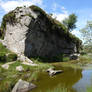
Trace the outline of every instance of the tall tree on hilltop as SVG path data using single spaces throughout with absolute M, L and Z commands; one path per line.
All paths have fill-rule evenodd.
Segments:
M 69 17 L 64 20 L 63 19 L 63 24 L 66 26 L 69 31 L 72 31 L 75 27 L 76 29 L 77 16 L 73 13 L 74 14 L 70 14 Z

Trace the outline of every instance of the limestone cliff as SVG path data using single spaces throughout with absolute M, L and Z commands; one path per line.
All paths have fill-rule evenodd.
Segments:
M 62 53 L 66 54 L 70 54 L 74 53 L 79 52 L 80 46 L 81 46 L 81 42 L 78 38 L 74 36 L 70 33 L 67 30 L 64 25 L 63 25 L 58 21 L 54 19 L 49 15 L 45 13 L 42 9 L 36 6 L 31 6 L 29 7 L 18 7 L 14 10 L 10 12 L 3 17 L 3 21 L 2 22 L 0 34 L 4 39 L 4 41 L 7 47 L 12 51 L 16 53 L 23 54 L 29 57 L 34 56 L 49 57 L 53 57 L 58 55 Z

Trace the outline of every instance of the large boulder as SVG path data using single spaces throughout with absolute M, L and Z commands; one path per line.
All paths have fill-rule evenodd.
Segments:
M 12 91 L 13 92 L 27 92 L 31 90 L 36 87 L 34 84 L 24 81 L 20 79 L 15 85 Z
M 45 57 L 54 57 L 63 53 L 66 54 L 71 54 L 79 51 L 81 45 L 81 41 L 76 37 L 72 35 L 72 34 L 68 32 L 65 26 L 58 21 L 54 19 L 49 15 L 45 13 L 42 9 L 36 6 L 32 6 L 28 7 L 18 7 L 14 10 L 10 12 L 3 17 L 3 19 L 1 27 L 3 31 L 2 34 L 3 37 L 4 35 L 4 44 L 12 51 L 19 54 L 23 54 L 28 57 L 32 56 L 34 57 L 38 56 Z

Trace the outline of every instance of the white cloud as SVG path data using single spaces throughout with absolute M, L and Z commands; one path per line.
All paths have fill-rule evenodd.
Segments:
M 68 14 L 60 13 L 54 13 L 52 17 L 57 19 L 57 20 L 61 22 L 66 18 L 68 17 Z
M 54 3 L 52 4 L 53 16 L 52 17 L 57 19 L 57 20 L 61 22 L 66 18 L 68 17 L 68 12 L 65 7 L 60 5 L 56 3 Z M 57 13 L 57 11 L 58 11 L 58 12 Z
M 23 5 L 28 6 L 29 6 L 33 4 L 38 5 L 36 4 L 41 5 L 42 5 L 42 0 L 16 0 L 10 1 L 10 0 L 6 2 L 5 2 L 1 0 L 0 1 L 0 5 L 4 10 L 5 12 L 9 12 L 9 11 L 14 9 L 19 6 L 25 6 Z

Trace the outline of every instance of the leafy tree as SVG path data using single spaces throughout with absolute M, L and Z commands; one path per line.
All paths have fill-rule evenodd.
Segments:
M 91 45 L 92 47 L 92 21 L 87 21 L 87 23 L 85 27 L 80 30 L 82 37 L 83 40 L 85 45 L 89 45 L 90 46 Z
M 71 31 L 75 28 L 76 28 L 76 24 L 75 24 L 77 21 L 77 16 L 74 14 L 70 14 L 69 17 L 64 20 L 63 19 L 63 23 L 67 28 L 70 32 Z

